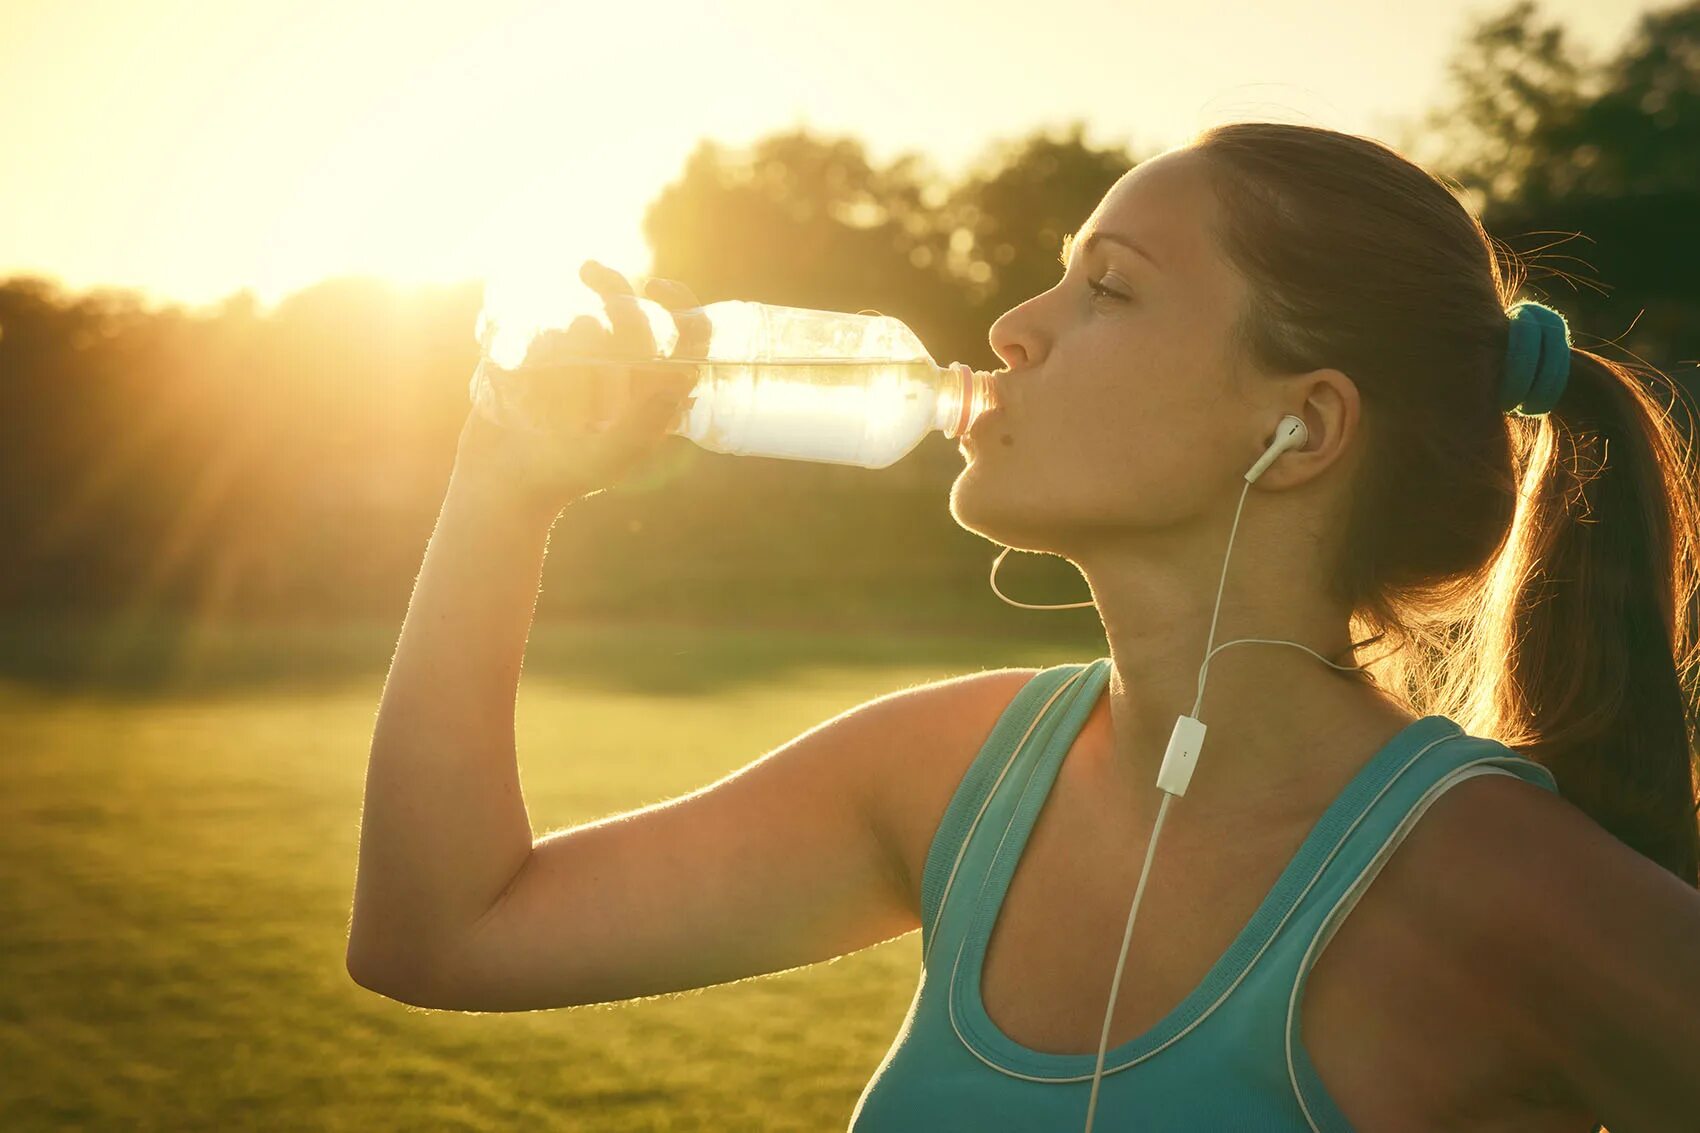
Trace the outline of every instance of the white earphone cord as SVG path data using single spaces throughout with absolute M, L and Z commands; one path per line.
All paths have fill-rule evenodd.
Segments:
M 1285 450 L 1307 444 L 1307 431 L 1301 418 L 1288 415 L 1277 426 L 1276 437 L 1247 473 L 1228 541 L 1204 659 L 1200 666 L 1197 695 L 1191 715 L 1178 718 L 1156 783 L 1163 794 L 1128 918 L 1107 1004 L 1089 1097 L 1085 1133 L 1092 1133 L 1111 1024 L 1135 921 L 1170 800 L 1185 792 L 1203 741 L 1205 726 L 1196 718 L 1202 704 L 1209 663 L 1216 653 L 1232 645 L 1251 643 L 1288 645 L 1303 650 L 1333 668 L 1348 672 L 1359 671 L 1369 666 L 1342 666 L 1300 643 L 1277 639 L 1241 638 L 1218 645 L 1213 644 L 1234 540 L 1249 488 Z M 1012 548 L 1006 547 L 993 563 L 990 580 L 992 590 L 1007 604 L 1029 609 L 1052 610 L 1083 608 L 1096 605 L 1095 601 L 1055 605 L 1032 605 L 1012 600 L 997 588 L 996 576 L 999 565 Z
M 1132 931 L 1168 806 L 1176 793 L 1163 788 L 1163 794 L 1128 917 L 1107 1004 L 1090 1092 L 1084 1133 L 1092 1133 L 1111 1024 L 1131 939 Z M 1228 566 L 1241 512 L 1251 484 L 1271 459 L 1267 452 L 1249 474 L 1237 507 L 1226 551 L 1208 638 L 1206 656 L 1200 668 L 1197 695 L 1191 716 L 1195 722 L 1202 703 L 1209 662 L 1217 652 L 1234 644 L 1255 643 L 1288 645 L 1305 651 L 1331 667 L 1344 671 L 1360 671 L 1368 666 L 1340 666 L 1308 647 L 1296 642 L 1273 639 L 1241 638 L 1215 646 L 1214 641 Z M 1190 777 L 1190 765 L 1182 773 L 1183 792 L 1185 779 Z M 1171 739 L 1171 754 L 1176 741 Z M 1279 438 L 1274 445 L 1282 445 Z M 1170 761 L 1166 754 L 1165 765 Z

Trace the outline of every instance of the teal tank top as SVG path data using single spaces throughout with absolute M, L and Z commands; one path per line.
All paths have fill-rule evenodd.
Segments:
M 1094 1133 L 1220 1129 L 1346 1133 L 1353 1129 L 1322 1084 L 1300 1038 L 1300 1005 L 1308 973 L 1347 914 L 1426 808 L 1451 786 L 1479 774 L 1511 774 L 1557 793 L 1550 772 L 1497 742 L 1468 735 L 1447 716 L 1429 715 L 1410 723 L 1369 760 L 1326 809 L 1250 920 L 1196 988 L 1151 1030 L 1106 1052 Z M 898 1034 L 856 1105 L 851 1133 L 1021 1133 L 1082 1130 L 1097 1053 L 1042 1053 L 1007 1038 L 988 1016 L 978 993 L 988 936 L 1023 848 L 1065 755 L 1109 680 L 1111 661 L 1056 666 L 1036 674 L 1007 707 L 948 804 L 925 861 L 922 891 L 922 963 L 917 990 Z

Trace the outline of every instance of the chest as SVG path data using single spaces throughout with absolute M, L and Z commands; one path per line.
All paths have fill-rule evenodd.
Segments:
M 1369 1130 L 1431 1129 L 1592 1131 L 1595 1123 L 1540 1096 L 1529 1042 L 1514 1013 L 1450 958 L 1441 926 L 1425 923 L 1408 897 L 1412 872 L 1439 867 L 1445 858 L 1439 821 L 1424 834 L 1419 822 L 1338 928 L 1313 966 L 1303 989 L 1301 1039 L 1331 1097 L 1357 1128 Z M 1068 775 L 1065 765 L 1032 830 L 988 934 L 980 993 L 987 1014 L 1006 1037 L 1047 1053 L 1096 1053 L 1109 989 L 1151 833 L 1108 815 L 1102 794 Z M 1276 828 L 1212 832 L 1182 829 L 1166 820 L 1138 912 L 1109 1034 L 1111 1048 L 1147 1033 L 1197 988 L 1254 915 L 1310 832 L 1310 820 Z

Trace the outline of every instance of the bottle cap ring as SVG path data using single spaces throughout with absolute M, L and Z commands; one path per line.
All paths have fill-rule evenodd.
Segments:
M 960 408 L 958 418 L 947 435 L 950 439 L 954 439 L 962 434 L 968 425 L 973 399 L 973 370 L 966 364 L 958 361 L 952 363 L 948 369 L 959 377 L 961 384 L 959 396 Z

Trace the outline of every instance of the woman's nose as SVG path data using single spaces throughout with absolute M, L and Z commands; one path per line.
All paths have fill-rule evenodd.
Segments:
M 988 334 L 989 344 L 1008 369 L 1017 370 L 1031 364 L 1039 357 L 1041 350 L 1031 324 L 1031 299 L 1003 313 L 992 325 Z

